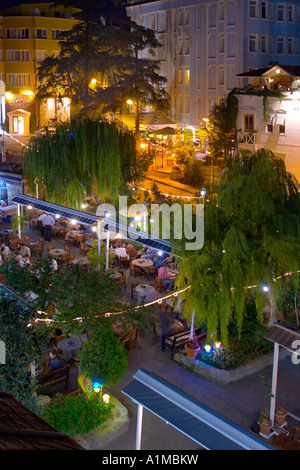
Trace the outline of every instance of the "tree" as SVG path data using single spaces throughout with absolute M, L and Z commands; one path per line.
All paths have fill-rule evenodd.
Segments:
M 141 155 L 136 146 L 135 138 L 132 132 L 120 127 L 117 123 L 84 118 L 73 118 L 70 122 L 59 125 L 52 134 L 48 134 L 33 139 L 27 152 L 24 164 L 24 173 L 32 193 L 35 193 L 36 177 L 39 183 L 39 192 L 44 193 L 49 201 L 80 209 L 84 198 L 97 196 L 103 200 L 108 200 L 115 203 L 121 191 L 125 192 L 128 183 L 138 184 L 139 180 L 143 177 L 152 156 L 144 151 Z
M 35 380 L 31 381 L 28 376 L 30 363 L 41 363 L 45 352 L 44 343 L 49 340 L 48 333 L 43 326 L 37 328 L 33 322 L 35 316 L 35 312 L 31 310 L 30 306 L 20 300 L 16 297 L 1 290 L 0 293 L 0 339 L 5 342 L 6 358 L 5 364 L 0 364 L 0 389 L 9 392 L 22 404 L 33 411 L 37 411 L 37 396 L 35 392 Z
M 58 56 L 47 57 L 42 61 L 38 70 L 38 78 L 41 84 L 38 88 L 38 98 L 42 100 L 52 96 L 60 97 L 67 96 L 71 98 L 76 110 L 82 114 L 87 114 L 91 117 L 122 110 L 126 105 L 126 100 L 130 98 L 135 100 L 137 111 L 137 129 L 140 106 L 148 104 L 158 109 L 165 109 L 170 103 L 166 92 L 162 86 L 166 82 L 165 78 L 159 75 L 159 62 L 149 59 L 139 58 L 139 54 L 147 48 L 151 51 L 160 46 L 152 30 L 145 28 L 125 19 L 120 19 L 116 22 L 110 15 L 104 13 L 102 1 L 98 4 L 92 0 L 85 0 L 83 4 L 81 13 L 77 15 L 78 23 L 69 31 L 62 33 L 60 44 L 61 49 Z
M 178 280 L 178 287 L 191 286 L 186 298 L 185 309 L 187 315 L 194 310 L 196 319 L 199 323 L 207 326 L 209 335 L 220 338 L 226 345 L 228 340 L 228 325 L 231 320 L 235 322 L 238 331 L 241 331 L 245 310 L 245 304 L 249 285 L 254 287 L 258 321 L 262 321 L 262 309 L 270 300 L 271 310 L 269 326 L 273 325 L 275 318 L 274 306 L 280 294 L 284 274 L 299 270 L 300 227 L 300 199 L 294 179 L 285 169 L 284 164 L 269 151 L 262 149 L 253 154 L 242 152 L 236 157 L 221 179 L 218 195 L 214 198 L 209 195 L 205 207 L 205 246 L 198 252 L 185 252 Z M 266 284 L 269 290 L 267 294 L 261 289 Z M 291 277 L 291 281 L 297 282 L 297 277 Z
M 238 100 L 234 94 L 234 90 L 226 97 L 221 98 L 220 102 L 214 105 L 209 117 L 209 124 L 205 124 L 205 129 L 206 139 L 208 143 L 208 152 L 215 164 L 218 163 L 219 158 L 224 161 L 225 165 L 229 165 L 234 155 L 236 144 L 235 140 L 236 128 L 236 121 L 238 110 Z

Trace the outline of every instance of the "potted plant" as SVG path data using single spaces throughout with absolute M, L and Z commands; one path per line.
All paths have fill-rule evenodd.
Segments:
M 286 420 L 287 412 L 284 406 L 276 406 L 275 409 L 275 422 L 280 425 L 282 425 Z
M 198 341 L 194 338 L 190 338 L 187 342 L 185 346 L 186 351 L 187 353 L 187 357 L 194 359 L 197 355 L 200 349 L 200 347 Z
M 270 433 L 272 427 L 272 423 L 270 419 L 260 417 L 259 419 L 260 433 L 266 436 L 268 436 Z
M 25 221 L 25 217 L 21 215 L 19 216 L 15 214 L 14 214 L 11 219 L 11 223 L 13 232 L 13 237 L 16 238 L 17 238 L 17 234 L 19 225 L 20 225 L 20 229 L 21 233 L 23 232 L 24 228 Z

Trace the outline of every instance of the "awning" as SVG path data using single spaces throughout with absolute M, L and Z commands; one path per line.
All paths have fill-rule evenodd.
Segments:
M 297 328 L 290 325 L 285 322 L 278 320 L 274 325 L 272 329 L 264 337 L 274 343 L 276 343 L 290 351 L 290 352 L 295 353 L 296 347 L 295 345 L 293 349 L 293 344 L 296 345 L 295 341 L 300 341 L 300 329 Z
M 0 183 L 3 182 L 13 185 L 17 186 L 21 185 L 23 180 L 22 177 L 22 176 L 6 174 L 0 173 Z
M 280 125 L 284 125 L 286 117 L 286 114 L 284 113 L 277 113 L 276 116 L 276 124 Z
M 10 203 L 18 204 L 24 206 L 30 206 L 34 209 L 54 215 L 59 215 L 64 218 L 74 220 L 84 225 L 91 225 L 96 223 L 101 218 L 96 215 L 73 209 L 29 196 L 17 193 L 12 199 Z M 146 232 L 138 231 L 126 225 L 117 222 L 111 221 L 108 218 L 102 221 L 102 230 L 121 234 L 123 238 L 130 239 L 136 243 L 150 247 L 170 254 L 172 249 L 172 243 L 168 240 L 152 236 Z
M 191 397 L 176 387 L 167 382 L 160 377 L 144 369 L 139 369 L 134 375 L 134 380 L 121 391 L 140 406 L 144 407 L 151 412 L 208 450 L 276 450 L 275 448 L 251 433 L 243 429 Z
M 168 126 L 161 129 L 158 129 L 153 131 L 153 134 L 158 135 L 175 135 L 176 133 L 175 129 Z

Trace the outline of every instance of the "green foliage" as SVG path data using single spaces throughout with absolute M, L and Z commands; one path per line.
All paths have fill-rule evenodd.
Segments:
M 85 394 L 74 397 L 64 397 L 60 395 L 55 398 L 49 405 L 47 405 L 43 413 L 42 418 L 55 429 L 68 435 L 86 434 L 107 421 L 111 416 L 111 412 L 114 406 L 110 403 L 106 403 L 95 395 L 87 395 Z
M 51 135 L 47 134 L 40 137 L 32 139 L 24 165 L 24 173 L 28 181 L 31 192 L 35 193 L 35 180 L 38 179 L 39 191 L 46 194 L 47 199 L 55 203 L 63 204 L 79 209 L 85 197 L 97 195 L 114 203 L 127 184 L 139 179 L 145 170 L 144 166 L 139 166 L 140 157 L 137 153 L 134 134 L 120 127 L 116 123 L 87 119 L 83 120 L 74 118 L 68 123 L 61 124 Z
M 272 280 L 288 272 L 296 272 L 299 268 L 300 229 L 299 225 L 300 215 L 300 198 L 293 178 L 285 171 L 271 152 L 261 150 L 253 154 L 243 152 L 235 159 L 222 177 L 217 197 L 208 196 L 208 200 L 205 205 L 204 246 L 199 252 L 185 251 L 176 284 L 179 289 L 190 285 L 191 289 L 185 293 L 186 300 L 184 307 L 185 316 L 189 319 L 194 309 L 198 324 L 207 326 L 208 333 L 217 335 L 228 348 L 228 330 L 230 322 L 235 322 L 238 331 L 241 332 L 245 315 L 245 305 L 248 286 L 254 286 L 257 312 L 257 321 L 262 321 L 262 309 L 270 300 L 273 304 L 279 297 L 284 277 L 275 282 Z M 269 295 L 265 294 L 261 289 L 266 283 L 269 287 Z M 270 324 L 275 319 L 271 315 Z
M 36 401 L 37 397 L 35 390 L 35 382 L 28 380 L 29 367 L 31 362 L 37 364 L 42 362 L 43 355 L 45 354 L 44 348 L 45 342 L 49 340 L 48 331 L 42 326 L 38 327 L 33 323 L 34 317 L 34 313 L 24 302 L 20 301 L 12 295 L 0 290 L 0 339 L 5 342 L 6 352 L 6 363 L 0 366 L 0 389 L 11 393 L 21 404 L 34 411 L 38 409 Z
M 97 381 L 98 382 L 106 387 L 109 387 L 117 383 L 125 372 L 127 367 L 127 353 L 122 343 L 116 336 L 113 330 L 111 323 L 107 320 L 101 322 L 101 326 L 94 329 L 89 339 L 84 345 L 79 352 L 80 368 L 80 372 L 85 374 L 93 382 Z
M 184 167 L 184 183 L 199 188 L 203 185 L 203 162 L 199 161 L 195 159 L 192 159 L 188 161 Z

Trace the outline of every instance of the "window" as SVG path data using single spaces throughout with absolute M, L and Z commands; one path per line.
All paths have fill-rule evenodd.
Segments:
M 184 49 L 185 49 L 184 51 L 185 55 L 189 55 L 189 48 L 190 42 L 188 38 L 185 39 L 185 44 Z
M 268 52 L 267 41 L 267 37 L 266 35 L 262 35 L 261 38 L 261 51 L 262 53 L 266 53 Z
M 62 32 L 65 32 L 62 30 L 52 30 L 51 33 L 51 37 L 53 40 L 57 40 L 61 39 L 60 36 Z
M 41 39 L 47 39 L 47 29 L 36 29 L 36 38 Z
M 7 39 L 28 39 L 29 37 L 29 29 L 27 28 L 8 28 L 7 31 Z
M 179 10 L 178 15 L 178 26 L 182 26 L 183 24 L 183 11 L 181 10 Z
M 178 71 L 178 84 L 181 85 L 183 84 L 183 71 L 184 70 L 180 69 Z
M 279 133 L 281 134 L 285 134 L 286 132 L 285 119 L 282 124 L 279 124 Z
M 183 42 L 180 38 L 178 48 L 178 54 L 179 56 L 183 55 Z
M 220 68 L 219 71 L 219 85 L 224 85 L 224 68 Z
M 247 131 L 254 131 L 254 115 L 252 114 L 247 114 L 245 115 L 244 116 L 244 130 Z
M 257 10 L 257 0 L 250 0 L 249 5 L 249 18 L 256 18 L 258 17 Z
M 189 110 L 189 105 L 190 101 L 189 103 L 189 98 L 186 98 L 185 101 L 185 112 L 187 115 L 190 111 Z
M 36 58 L 35 56 L 37 62 L 41 62 L 42 61 L 46 58 L 47 54 L 47 50 L 36 50 L 36 55 L 35 53 Z
M 273 123 L 272 121 L 268 123 L 267 122 L 266 129 L 266 133 L 270 134 L 273 133 Z
M 186 69 L 185 72 L 185 85 L 189 85 L 190 83 L 190 69 Z
M 219 5 L 219 20 L 222 21 L 224 20 L 224 5 L 223 3 Z
M 219 38 L 219 53 L 224 53 L 224 37 L 222 34 Z
M 255 35 L 249 35 L 249 52 L 253 52 L 251 53 L 257 52 L 257 36 Z
M 266 1 L 262 1 L 261 8 L 261 18 L 263 19 L 267 19 L 268 17 L 267 7 L 267 3 Z
M 291 22 L 295 22 L 295 5 L 289 5 L 288 10 L 288 21 Z
M 21 61 L 26 62 L 30 61 L 30 51 L 22 50 L 8 50 L 7 53 L 7 60 L 10 61 Z
M 188 26 L 190 21 L 189 16 L 189 10 L 185 10 L 185 25 Z
M 3 50 L 0 50 L 0 61 L 3 61 Z
M 11 86 L 30 86 L 31 84 L 30 74 L 17 74 L 9 73 L 8 76 L 8 85 Z
M 277 21 L 285 21 L 285 6 L 286 5 L 281 4 L 277 5 Z
M 183 98 L 181 97 L 179 97 L 179 113 L 183 113 Z
M 289 55 L 293 55 L 295 52 L 295 39 L 293 38 L 288 38 L 288 53 Z
M 285 38 L 283 37 L 277 37 L 276 44 L 276 50 L 277 54 L 284 54 L 285 52 Z

